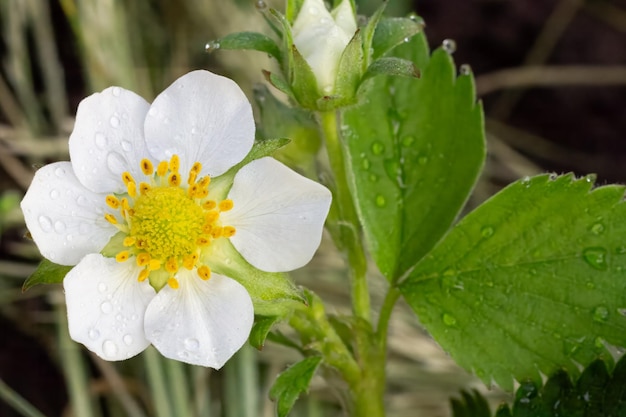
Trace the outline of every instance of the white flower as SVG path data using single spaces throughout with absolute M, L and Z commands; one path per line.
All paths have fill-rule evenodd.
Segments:
M 316 77 L 319 89 L 327 95 L 333 91 L 339 63 L 343 52 L 357 30 L 355 15 L 349 0 L 343 0 L 331 13 L 327 10 L 323 0 L 305 0 L 294 22 L 292 29 L 294 44 L 310 66 Z
M 320 241 L 323 224 L 330 205 L 330 192 L 322 186 L 301 176 L 270 157 L 260 158 L 239 169 L 231 186 L 216 179 L 244 158 L 252 147 L 255 129 L 251 106 L 235 82 L 205 71 L 193 71 L 177 80 L 150 104 L 132 92 L 114 86 L 84 99 L 78 108 L 74 130 L 69 141 L 71 162 L 56 162 L 39 169 L 22 203 L 26 223 L 43 256 L 62 265 L 76 265 L 64 279 L 70 336 L 106 360 L 121 360 L 134 356 L 152 343 L 164 356 L 194 364 L 219 368 L 245 343 L 253 322 L 253 306 L 247 290 L 234 279 L 211 272 L 211 265 L 219 265 L 225 247 L 234 247 L 253 267 L 272 272 L 292 270 L 309 262 Z

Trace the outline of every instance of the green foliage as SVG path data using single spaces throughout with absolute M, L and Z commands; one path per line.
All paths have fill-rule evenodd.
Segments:
M 622 358 L 615 367 L 612 374 L 608 373 L 606 363 L 601 360 L 593 361 L 583 372 L 574 385 L 566 371 L 559 370 L 548 379 L 543 387 L 539 386 L 532 382 L 525 382 L 517 390 L 512 410 L 507 404 L 501 405 L 496 412 L 495 417 L 557 417 L 561 416 L 572 417 L 618 417 L 626 415 L 626 359 Z M 475 390 L 472 394 L 462 391 L 462 399 L 451 399 L 453 417 L 488 417 L 492 415 L 486 400 Z
M 600 356 L 611 362 L 605 344 L 626 346 L 626 320 L 623 309 L 626 305 L 626 244 L 626 207 L 623 203 L 624 187 L 612 185 L 592 189 L 593 181 L 590 177 L 576 179 L 571 175 L 557 177 L 543 175 L 521 180 L 507 187 L 460 221 L 430 254 L 417 264 L 399 288 L 424 325 L 438 342 L 460 365 L 472 370 L 486 382 L 494 380 L 505 389 L 513 389 L 513 379 L 540 382 L 539 371 L 549 375 L 562 368 L 577 376 L 579 364 L 587 365 Z
M 255 32 L 240 32 L 238 33 L 233 33 L 225 36 L 216 41 L 220 49 L 243 50 L 255 50 L 269 54 L 279 62 L 282 62 L 282 54 L 280 49 L 274 40 L 262 34 Z
M 457 78 L 452 57 L 442 50 L 435 51 L 430 60 L 424 36 L 420 34 L 393 50 L 395 59 L 409 60 L 422 71 L 422 79 L 383 76 L 370 79 L 363 87 L 359 105 L 345 109 L 342 114 L 341 129 L 343 143 L 346 148 L 349 180 L 352 192 L 372 255 L 382 273 L 392 281 L 404 275 L 416 262 L 430 250 L 449 228 L 465 202 L 477 178 L 485 157 L 482 111 L 480 105 L 476 105 L 473 80 L 470 76 L 462 75 Z
M 271 329 L 277 322 L 281 320 L 281 316 L 269 316 L 265 317 L 261 316 L 256 316 L 254 324 L 249 337 L 249 343 L 253 346 L 259 350 L 263 348 L 266 339 Z
M 74 266 L 70 266 L 60 265 L 52 262 L 46 259 L 43 259 L 38 266 L 34 273 L 27 278 L 22 287 L 22 291 L 26 291 L 35 285 L 44 284 L 53 284 L 62 283 L 65 276 Z
M 277 416 L 282 417 L 287 415 L 300 395 L 307 390 L 311 380 L 322 360 L 319 356 L 305 358 L 305 359 L 291 366 L 278 376 L 270 391 L 270 397 L 277 401 Z
M 372 47 L 373 51 L 372 58 L 377 59 L 381 57 L 398 45 L 411 38 L 422 31 L 423 25 L 421 18 L 414 16 L 409 18 L 396 18 L 384 17 L 377 23 L 372 42 Z

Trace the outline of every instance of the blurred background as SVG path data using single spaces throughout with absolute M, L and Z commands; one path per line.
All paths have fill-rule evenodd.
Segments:
M 22 294 L 22 283 L 34 270 L 41 257 L 26 235 L 19 204 L 37 166 L 68 158 L 67 142 L 76 108 L 81 98 L 115 84 L 134 91 L 150 101 L 181 74 L 200 67 L 234 78 L 252 98 L 252 86 L 263 81 L 261 70 L 275 65 L 263 53 L 223 51 L 205 53 L 205 43 L 232 32 L 248 30 L 270 33 L 251 0 L 0 0 L 0 335 L 0 416 L 64 416 L 87 417 L 130 416 L 197 416 L 250 417 L 274 415 L 274 407 L 267 394 L 276 374 L 298 358 L 298 354 L 268 343 L 261 353 L 246 346 L 221 372 L 194 367 L 165 359 L 152 349 L 137 357 L 121 363 L 103 362 L 68 338 L 61 286 L 37 286 Z M 475 205 L 518 178 L 546 171 L 598 174 L 599 183 L 626 181 L 626 0 L 391 0 L 387 10 L 390 15 L 403 16 L 414 10 L 425 19 L 428 39 L 434 49 L 446 39 L 456 40 L 455 61 L 471 66 L 485 111 L 489 154 L 487 167 L 469 205 Z M 475 388 L 488 394 L 495 404 L 509 397 L 495 389 L 490 390 L 454 364 L 419 326 L 418 319 L 401 303 L 395 312 L 390 331 L 388 416 L 449 416 L 448 398 L 463 389 Z M 349 312 L 348 288 L 341 259 L 336 258 L 331 242 L 325 242 L 311 265 L 293 274 L 296 281 L 316 291 L 328 304 L 330 312 Z M 311 391 L 294 409 L 293 416 L 341 416 L 339 400 L 321 379 L 314 379 Z M 360 14 L 369 15 L 381 4 L 381 0 L 357 0 Z M 266 1 L 281 11 L 282 1 Z M 372 276 L 373 292 L 381 281 Z

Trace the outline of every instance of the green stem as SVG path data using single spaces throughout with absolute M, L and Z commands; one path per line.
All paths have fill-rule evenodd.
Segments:
M 329 162 L 334 178 L 334 186 L 333 205 L 338 217 L 337 222 L 338 226 L 336 239 L 341 243 L 342 249 L 347 251 L 348 261 L 351 267 L 351 288 L 353 312 L 356 316 L 371 322 L 370 296 L 366 276 L 367 265 L 359 234 L 360 224 L 358 216 L 351 197 L 344 158 L 344 154 L 339 137 L 339 118 L 337 110 L 319 113 L 321 127 L 324 135 Z
M 162 359 L 156 349 L 150 346 L 144 352 L 143 357 L 145 361 L 146 369 L 148 377 L 149 385 L 151 392 L 151 398 L 154 404 L 154 408 L 157 417 L 169 417 L 173 416 L 169 393 L 166 387 L 166 383 L 165 374 L 162 365 Z

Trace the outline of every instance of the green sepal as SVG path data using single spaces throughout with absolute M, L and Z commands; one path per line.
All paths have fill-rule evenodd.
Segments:
M 322 361 L 321 356 L 313 356 L 304 359 L 288 368 L 278 376 L 270 391 L 270 397 L 277 402 L 277 413 L 278 417 L 285 417 L 289 412 L 301 394 L 307 392 L 312 378 Z
M 285 14 L 286 18 L 290 23 L 294 23 L 295 20 L 305 0 L 287 0 L 287 2 L 285 10 Z
M 263 74 L 266 80 L 274 87 L 283 93 L 287 95 L 290 99 L 295 100 L 295 98 L 292 90 L 288 83 L 285 79 L 281 74 L 276 74 L 275 72 L 271 72 L 266 70 L 262 70 Z
M 262 316 L 285 316 L 296 309 L 305 307 L 306 299 L 285 273 L 275 273 L 262 271 L 249 264 L 228 240 L 222 239 L 214 242 L 211 246 L 212 253 L 210 259 L 209 265 L 212 271 L 236 280 L 246 288 L 253 302 L 255 314 Z
M 357 30 L 355 34 L 344 50 L 339 62 L 333 91 L 329 98 L 325 96 L 322 100 L 318 100 L 318 109 L 321 111 L 327 111 L 341 106 L 345 106 L 354 103 L 356 99 L 356 93 L 361 82 L 362 74 L 363 51 L 362 44 L 362 38 L 360 30 Z
M 363 46 L 362 46 L 364 55 L 362 72 L 366 71 L 368 67 L 374 59 L 373 55 L 375 51 L 373 47 L 375 33 L 385 10 L 388 4 L 388 0 L 385 0 L 378 8 L 369 19 L 367 23 L 362 29 L 363 35 Z
M 420 76 L 420 72 L 413 62 L 409 60 L 395 57 L 384 57 L 375 60 L 368 68 L 366 72 L 363 76 L 363 81 L 375 76 L 380 75 L 401 76 L 417 78 Z
M 282 317 L 278 316 L 257 316 L 256 318 L 249 337 L 249 343 L 254 347 L 259 350 L 263 348 L 266 339 L 270 331 L 275 324 L 282 320 Z
M 227 35 L 216 41 L 219 45 L 219 49 L 236 50 L 254 50 L 266 53 L 270 55 L 280 63 L 282 63 L 282 52 L 274 40 L 263 34 L 255 32 L 240 32 Z
M 375 60 L 385 55 L 395 47 L 402 43 L 407 42 L 414 36 L 423 30 L 423 25 L 420 20 L 409 18 L 391 18 L 385 17 L 380 20 L 377 25 L 374 34 L 371 45 L 372 51 L 372 59 Z
M 55 284 L 62 283 L 65 276 L 74 266 L 59 265 L 44 258 L 40 263 L 35 271 L 27 278 L 22 287 L 22 291 L 24 292 L 34 286 L 41 284 Z
M 571 375 L 578 375 L 580 365 L 586 366 L 600 356 L 609 363 L 612 359 L 607 346 L 626 346 L 626 244 L 626 209 L 623 186 L 609 185 L 593 189 L 593 177 L 576 179 L 571 175 L 558 176 L 540 175 L 513 183 L 463 218 L 431 252 L 419 262 L 399 288 L 426 328 L 443 348 L 462 366 L 473 371 L 487 383 L 493 380 L 505 389 L 513 389 L 513 379 L 541 382 L 541 373 L 549 374 L 565 368 Z

